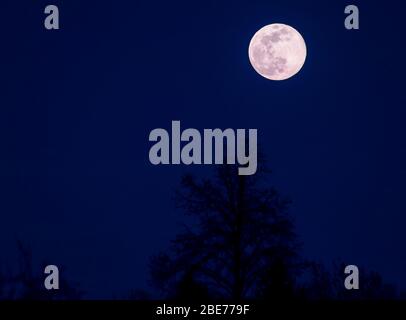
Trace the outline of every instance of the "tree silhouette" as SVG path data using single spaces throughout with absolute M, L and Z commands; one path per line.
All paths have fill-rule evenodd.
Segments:
M 309 262 L 305 270 L 310 276 L 306 284 L 302 285 L 300 289 L 302 294 L 302 298 L 309 300 L 391 300 L 401 298 L 395 286 L 384 281 L 382 277 L 378 272 L 368 270 L 363 267 L 359 267 L 359 289 L 355 290 L 349 290 L 345 289 L 344 282 L 346 275 L 344 271 L 346 264 L 342 262 L 337 262 L 333 263 L 332 268 L 327 268 L 324 264 L 313 262 Z
M 267 184 L 269 172 L 264 166 L 262 157 L 257 173 L 252 176 L 239 176 L 237 168 L 229 165 L 219 166 L 211 179 L 198 179 L 190 175 L 185 175 L 175 198 L 177 205 L 189 217 L 188 222 L 183 225 L 183 230 L 172 242 L 168 250 L 153 256 L 150 262 L 151 277 L 153 285 L 160 290 L 164 298 L 168 298 L 196 302 L 213 299 L 239 300 L 243 299 L 284 300 L 288 299 L 313 300 L 352 300 L 393 299 L 400 298 L 395 287 L 384 282 L 379 274 L 360 267 L 360 290 L 346 290 L 344 286 L 345 275 L 343 262 L 327 267 L 323 264 L 301 258 L 299 254 L 300 248 L 291 218 L 288 213 L 290 201 L 283 197 L 273 188 Z
M 274 188 L 267 186 L 265 177 L 270 173 L 262 165 L 254 176 L 239 176 L 236 166 L 219 166 L 213 179 L 199 180 L 190 175 L 183 176 L 181 187 L 176 196 L 177 204 L 186 214 L 191 216 L 191 223 L 184 226 L 184 230 L 173 242 L 168 252 L 159 254 L 151 259 L 151 271 L 153 283 L 162 290 L 167 297 L 197 299 L 204 297 L 239 300 L 245 298 L 279 296 L 292 296 L 294 289 L 294 275 L 300 268 L 297 259 L 298 246 L 291 219 L 287 212 L 290 201 L 280 196 Z
M 0 272 L 0 300 L 77 300 L 81 298 L 82 292 L 70 283 L 60 274 L 59 281 L 59 290 L 45 290 L 44 283 L 45 276 L 43 271 L 45 266 L 50 263 L 42 263 L 41 268 L 37 268 L 33 263 L 32 252 L 30 248 L 21 241 L 17 241 L 18 263 L 17 268 L 12 272 L 10 268 L 6 271 Z

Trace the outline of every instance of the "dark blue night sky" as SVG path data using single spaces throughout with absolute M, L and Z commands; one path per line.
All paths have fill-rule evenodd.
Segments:
M 406 209 L 405 80 L 404 4 L 399 1 L 269 1 L 50 1 L 59 7 L 61 18 L 59 31 L 46 31 L 43 25 L 45 1 L 7 0 L 0 3 L 0 263 L 16 265 L 16 238 L 30 245 L 36 258 L 65 266 L 69 278 L 79 283 L 89 298 L 109 298 L 139 288 L 148 289 L 148 262 L 150 256 L 165 248 L 178 231 L 184 215 L 176 209 L 172 198 L 184 172 L 207 175 L 211 168 L 179 166 L 152 166 L 148 159 L 150 130 L 161 127 L 169 130 L 172 120 L 180 120 L 183 128 L 257 128 L 259 142 L 272 170 L 272 184 L 294 201 L 291 211 L 307 257 L 327 262 L 337 259 L 378 271 L 390 282 L 406 289 Z M 306 41 L 308 56 L 302 71 L 287 81 L 276 82 L 263 79 L 251 67 L 247 53 L 250 38 L 260 27 L 275 22 L 286 23 L 297 29 Z M 349 31 L 344 28 L 344 7 L 356 3 L 360 10 L 360 31 Z

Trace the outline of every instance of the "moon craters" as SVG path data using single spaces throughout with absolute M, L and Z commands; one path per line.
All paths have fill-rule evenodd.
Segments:
M 282 24 L 273 24 L 264 27 L 257 32 L 253 37 L 250 43 L 249 50 L 249 55 L 250 61 L 255 70 L 264 77 L 273 80 L 283 80 L 289 78 L 298 72 L 303 65 L 306 57 L 306 45 L 301 35 L 292 27 Z

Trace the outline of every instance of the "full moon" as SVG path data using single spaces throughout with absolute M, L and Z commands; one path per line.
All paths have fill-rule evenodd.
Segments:
M 290 26 L 278 23 L 265 26 L 256 32 L 252 38 L 249 45 L 249 59 L 254 69 L 262 76 L 271 80 L 284 80 L 290 78 L 300 71 L 305 62 L 307 51 L 305 41 L 299 32 Z

